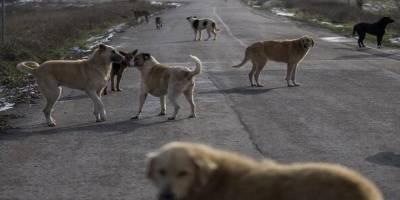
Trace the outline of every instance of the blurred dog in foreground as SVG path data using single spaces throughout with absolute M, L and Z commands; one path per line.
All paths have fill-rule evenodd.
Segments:
M 357 32 L 359 39 L 358 37 L 358 42 L 359 48 L 364 47 L 365 47 L 364 42 L 363 42 L 366 36 L 366 32 L 377 37 L 377 47 L 380 48 L 382 47 L 382 42 L 385 31 L 387 25 L 394 22 L 394 20 L 389 17 L 382 17 L 378 22 L 370 24 L 371 23 L 360 23 L 356 24 L 353 28 L 353 35 L 354 37 Z
M 171 67 L 161 64 L 153 57 L 147 53 L 142 53 L 135 56 L 134 60 L 135 66 L 140 72 L 141 78 L 141 90 L 139 108 L 137 115 L 131 118 L 134 119 L 139 119 L 147 95 L 150 94 L 160 98 L 161 109 L 160 116 L 165 115 L 166 111 L 165 96 L 168 96 L 168 98 L 174 107 L 174 114 L 167 119 L 174 120 L 180 108 L 177 102 L 177 98 L 183 93 L 186 99 L 190 103 L 191 109 L 190 119 L 196 117 L 196 106 L 193 99 L 193 95 L 195 84 L 194 77 L 200 73 L 202 69 L 202 64 L 199 58 L 191 55 L 190 57 L 196 62 L 196 68 L 192 71 L 185 67 Z
M 148 155 L 149 159 L 147 177 L 153 181 L 159 192 L 158 200 L 242 200 L 246 199 L 255 200 L 352 200 L 383 200 L 382 195 L 374 184 L 353 170 L 335 164 L 313 163 L 280 164 L 270 160 L 257 161 L 241 155 L 212 148 L 204 145 L 179 142 L 174 142 L 163 146 L 157 151 Z
M 121 62 L 124 57 L 116 50 L 113 47 L 102 44 L 100 44 L 88 59 L 82 60 L 57 60 L 47 61 L 39 65 L 38 63 L 30 61 L 20 63 L 17 65 L 17 69 L 23 72 L 32 74 L 35 78 L 38 84 L 40 90 L 46 99 L 47 103 L 43 111 L 45 115 L 48 126 L 52 127 L 56 125 L 56 123 L 52 116 L 53 108 L 60 96 L 62 91 L 61 85 L 62 86 L 85 91 L 94 103 L 94 114 L 97 122 L 104 121 L 106 120 L 106 111 L 103 103 L 101 99 L 101 94 L 107 83 L 111 69 L 112 62 Z
M 268 61 L 269 60 L 280 62 L 287 63 L 287 70 L 286 79 L 288 87 L 300 86 L 295 80 L 298 64 L 302 61 L 309 51 L 314 45 L 314 41 L 311 37 L 307 36 L 302 37 L 297 39 L 289 40 L 277 40 L 257 42 L 247 47 L 245 51 L 245 56 L 243 60 L 240 64 L 233 66 L 234 68 L 238 68 L 242 66 L 250 60 L 253 65 L 251 70 L 249 74 L 249 78 L 251 86 L 264 87 L 259 82 L 259 76 L 262 70 Z M 253 78 L 254 78 L 256 83 L 254 85 Z

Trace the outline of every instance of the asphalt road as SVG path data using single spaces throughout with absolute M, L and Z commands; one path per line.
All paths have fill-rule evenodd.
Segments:
M 286 163 L 302 161 L 318 161 L 339 163 L 357 170 L 375 182 L 383 192 L 387 200 L 400 200 L 400 53 L 396 50 L 357 49 L 354 41 L 344 42 L 329 42 L 325 38 L 338 36 L 328 31 L 307 26 L 283 17 L 251 10 L 237 0 L 194 0 L 182 7 L 162 13 L 165 29 L 157 32 L 153 23 L 138 26 L 116 36 L 111 44 L 126 50 L 138 49 L 151 54 L 163 63 L 194 66 L 188 55 L 196 55 L 204 62 L 205 70 L 196 80 L 196 91 L 195 100 L 198 106 L 198 119 L 188 119 L 189 107 L 183 97 L 179 100 L 183 107 L 176 121 L 166 121 L 166 117 L 158 117 L 159 105 L 157 98 L 148 98 L 141 121 L 129 120 L 136 112 L 138 103 L 139 79 L 137 70 L 130 69 L 126 72 L 122 82 L 123 91 L 113 93 L 103 98 L 108 112 L 109 120 L 103 123 L 95 123 L 92 114 L 92 103 L 82 92 L 65 89 L 63 97 L 56 107 L 54 115 L 58 125 L 55 129 L 46 127 L 42 109 L 43 103 L 32 105 L 19 105 L 11 112 L 24 116 L 12 121 L 13 128 L 0 136 L 0 199 L 155 199 L 155 191 L 150 182 L 145 179 L 145 154 L 167 142 L 178 140 L 200 142 L 235 151 L 257 158 L 267 157 Z M 316 41 L 316 46 L 300 66 L 298 77 L 301 87 L 287 88 L 284 78 L 286 70 L 284 65 L 272 62 L 268 64 L 261 76 L 265 88 L 250 88 L 248 80 L 249 64 L 239 70 L 229 67 L 242 59 L 244 47 L 257 40 L 295 38 L 306 34 L 313 36 Z M 194 42 L 192 30 L 185 18 L 192 15 L 214 18 L 222 30 L 217 41 Z M 170 115 L 172 108 L 168 103 L 167 111 Z

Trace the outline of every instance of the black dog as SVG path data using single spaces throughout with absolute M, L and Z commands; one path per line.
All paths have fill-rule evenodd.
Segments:
M 114 83 L 115 79 L 115 76 L 117 76 L 117 80 L 116 89 L 117 91 L 121 91 L 120 87 L 120 83 L 122 76 L 123 73 L 127 67 L 130 67 L 130 63 L 131 61 L 137 53 L 139 51 L 137 50 L 132 51 L 134 52 L 128 53 L 121 51 L 118 52 L 124 56 L 124 59 L 119 63 L 112 63 L 112 68 L 110 76 L 111 82 L 111 90 L 114 91 L 115 91 Z M 103 94 L 106 95 L 107 95 L 107 85 L 104 89 Z
M 157 29 L 161 29 L 163 25 L 161 17 L 156 17 L 155 20 L 156 27 Z
M 358 42 L 359 47 L 365 47 L 364 43 L 363 42 L 367 33 L 377 36 L 377 44 L 378 48 L 382 48 L 382 40 L 385 33 L 385 29 L 387 25 L 394 22 L 394 20 L 389 17 L 383 17 L 377 22 L 372 24 L 368 23 L 360 23 L 356 24 L 353 28 L 353 36 L 355 36 L 356 31 L 359 37 Z

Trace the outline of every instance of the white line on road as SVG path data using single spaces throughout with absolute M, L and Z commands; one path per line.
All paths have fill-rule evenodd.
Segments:
M 245 43 L 235 36 L 233 34 L 229 27 L 222 19 L 218 14 L 216 11 L 216 7 L 213 7 L 213 13 L 223 25 L 230 36 L 240 43 L 243 47 L 247 47 L 247 45 Z

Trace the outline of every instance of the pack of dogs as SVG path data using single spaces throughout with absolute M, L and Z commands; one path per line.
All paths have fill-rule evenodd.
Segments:
M 148 176 L 159 190 L 158 200 L 240 200 L 244 199 L 261 200 L 267 199 L 282 200 L 338 200 L 383 200 L 382 195 L 374 184 L 358 173 L 342 166 L 319 163 L 301 163 L 286 165 L 271 160 L 257 161 L 241 155 L 216 149 L 205 145 L 178 142 L 165 145 L 155 152 L 149 155 Z M 139 107 L 137 113 L 131 119 L 136 120 L 140 118 L 146 98 L 149 94 L 160 99 L 160 116 L 166 115 L 166 97 L 172 103 L 174 110 L 168 120 L 175 120 L 180 109 L 177 98 L 183 94 L 190 105 L 191 111 L 189 118 L 196 118 L 196 105 L 194 99 L 195 79 L 201 72 L 203 67 L 201 61 L 197 56 L 189 55 L 196 65 L 192 68 L 183 66 L 169 66 L 161 63 L 149 53 L 143 52 L 139 53 L 137 49 L 129 53 L 114 48 L 108 45 L 99 44 L 87 59 L 75 60 L 50 60 L 41 64 L 31 61 L 21 62 L 16 66 L 18 70 L 31 74 L 35 77 L 40 90 L 46 101 L 46 105 L 43 111 L 46 119 L 47 125 L 51 127 L 56 126 L 56 122 L 52 115 L 54 106 L 62 94 L 62 86 L 83 91 L 88 95 L 93 102 L 93 112 L 96 122 L 106 121 L 107 117 L 106 110 L 102 101 L 102 94 L 107 95 L 107 84 L 111 80 L 111 91 L 121 91 L 120 84 L 123 72 L 129 67 L 135 67 L 140 73 L 140 88 Z M 314 39 L 310 36 L 303 36 L 295 39 L 258 41 L 248 46 L 245 50 L 242 62 L 231 67 L 238 68 L 251 61 L 252 65 L 249 75 L 250 87 L 263 87 L 259 80 L 260 73 L 268 61 L 273 61 L 287 64 L 286 82 L 288 87 L 293 87 L 301 85 L 296 82 L 296 73 L 298 66 L 315 44 Z M 386 26 L 395 21 L 388 17 L 384 17 L 375 23 L 359 23 L 354 26 L 353 35 L 358 34 L 358 44 L 360 48 L 365 47 L 364 40 L 367 33 L 377 36 L 377 46 L 381 48 Z M 213 34 L 215 41 L 220 30 L 214 20 L 207 18 L 199 18 L 192 16 L 186 18 L 194 32 L 194 41 L 201 40 L 201 34 L 205 29 L 208 34 L 208 41 Z M 149 12 L 135 11 L 135 17 L 145 17 L 148 22 Z M 163 29 L 162 17 L 155 17 L 156 29 Z

